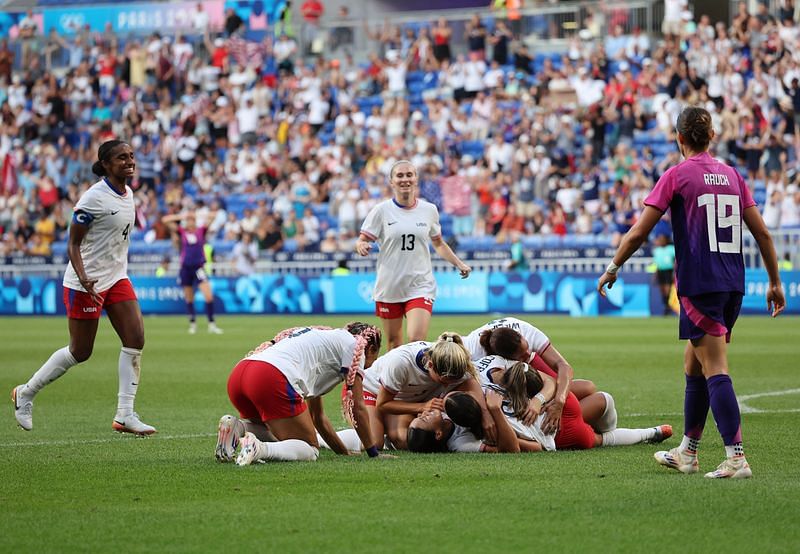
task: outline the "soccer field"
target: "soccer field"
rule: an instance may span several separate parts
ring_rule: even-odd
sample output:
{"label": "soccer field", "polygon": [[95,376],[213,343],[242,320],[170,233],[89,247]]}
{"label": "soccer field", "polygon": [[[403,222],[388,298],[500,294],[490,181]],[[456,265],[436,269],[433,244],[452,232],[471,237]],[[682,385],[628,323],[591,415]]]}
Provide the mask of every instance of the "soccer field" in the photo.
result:
{"label": "soccer field", "polygon": [[[340,458],[324,450],[316,463],[271,463],[243,468],[215,463],[213,452],[218,418],[232,410],[226,395],[227,373],[247,351],[283,328],[307,323],[339,325],[352,317],[222,317],[223,336],[209,336],[201,319],[197,336],[189,336],[181,317],[147,317],[142,377],[136,408],[144,420],[158,427],[159,434],[142,440],[110,431],[116,403],[118,342],[106,318],[102,322],[92,359],[70,371],[36,398],[32,433],[17,429],[9,399],[0,429],[0,506],[0,552],[362,552],[526,552],[543,549],[571,552],[591,551],[796,552],[800,549],[800,472],[794,448],[800,420],[800,379],[796,371],[800,344],[800,318],[740,318],[730,351],[733,382],[743,406],[743,436],[754,479],[717,482],[671,472],[653,462],[654,445],[525,455],[399,454],[397,459]],[[621,428],[672,424],[677,434],[664,445],[677,446],[683,428],[682,343],[677,340],[677,319],[580,319],[541,317],[529,320],[543,329],[574,367],[576,377],[588,378],[615,396]],[[5,394],[32,374],[52,351],[68,343],[64,318],[0,318],[0,393]],[[725,456],[711,416],[700,452],[701,471],[711,471]],[[491,318],[486,316],[464,317],[434,316],[429,339],[447,328],[466,333]],[[343,426],[337,389],[326,397],[326,411],[336,427]]]}

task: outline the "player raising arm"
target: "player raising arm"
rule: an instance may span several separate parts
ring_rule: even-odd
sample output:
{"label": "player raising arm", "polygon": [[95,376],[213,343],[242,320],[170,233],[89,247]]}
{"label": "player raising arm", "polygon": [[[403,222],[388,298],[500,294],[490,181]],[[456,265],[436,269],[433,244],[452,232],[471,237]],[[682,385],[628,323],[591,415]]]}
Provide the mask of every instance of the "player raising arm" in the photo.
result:
{"label": "player raising arm", "polygon": [[431,243],[439,255],[456,267],[464,279],[470,275],[471,267],[463,262],[442,239],[438,210],[432,203],[416,198],[418,181],[417,170],[411,162],[402,160],[393,164],[390,170],[389,179],[394,198],[379,203],[368,214],[362,226],[359,239],[355,247],[357,253],[362,256],[368,255],[372,247],[371,243],[377,241],[380,247],[377,263],[377,275],[373,296],[376,303],[376,315],[383,320],[383,327],[386,332],[389,350],[403,344],[403,317],[407,318],[407,332],[408,342],[426,340],[436,291],[429,250]]}
{"label": "player raising arm", "polygon": [[[220,419],[215,455],[219,461],[232,461],[237,445],[241,442],[241,450],[236,458],[237,465],[248,465],[260,460],[313,461],[318,457],[317,431],[330,448],[340,455],[349,455],[351,450],[358,450],[358,445],[346,445],[334,430],[323,410],[322,397],[344,379],[349,391],[344,400],[345,414],[356,428],[357,435],[371,458],[380,455],[371,440],[369,415],[364,407],[362,385],[363,371],[373,363],[380,349],[381,333],[376,327],[355,321],[340,329],[303,327],[286,330],[257,348],[235,366],[228,380],[228,396],[242,419],[227,414]],[[278,442],[267,442],[274,437]]]}
{"label": "player raising arm", "polygon": [[611,288],[616,280],[618,270],[641,245],[667,208],[671,210],[676,256],[677,293],[680,301],[679,337],[688,341],[684,357],[686,381],[684,408],[684,437],[680,446],[668,451],[657,452],[654,457],[661,464],[685,473],[698,472],[697,451],[710,406],[728,456],[716,470],[705,474],[709,478],[745,478],[753,476],[742,446],[740,411],[729,373],[727,357],[727,342],[739,313],[744,292],[745,273],[741,242],[741,226],[743,220],[758,244],[769,278],[769,287],[766,295],[767,307],[775,318],[786,306],[772,240],[746,184],[736,171],[711,157],[707,151],[714,134],[710,113],[703,108],[689,107],[682,111],[677,121],[678,145],[685,160],[665,172],[645,201],[645,207],[638,221],[623,238],[612,261],[598,282],[598,292],[605,296],[604,286]]}
{"label": "player raising arm", "polygon": [[[208,332],[212,334],[220,334],[224,332],[215,324],[213,295],[209,279],[204,268],[206,264],[206,254],[205,249],[208,226],[198,226],[195,212],[188,212],[183,214],[175,214],[162,217],[162,221],[169,226],[171,230],[179,236],[181,265],[178,282],[183,289],[185,301],[190,323],[189,328],[189,334],[196,334],[196,317],[194,303],[194,288],[196,285],[203,295],[208,323]],[[212,212],[209,218],[213,218],[216,212]],[[180,226],[175,224],[181,222]]]}
{"label": "player raising arm", "polygon": [[140,377],[141,354],[144,343],[143,319],[135,293],[127,274],[127,258],[130,233],[135,223],[135,210],[133,192],[126,184],[134,176],[135,160],[131,146],[119,139],[102,143],[98,150],[98,158],[91,170],[102,178],[85,192],[76,204],[69,234],[68,249],[69,262],[64,275],[64,301],[67,313],[70,339],[69,345],[54,352],[41,368],[25,383],[12,390],[16,419],[21,428],[31,431],[33,399],[42,388],[64,375],[68,369],[91,356],[101,314],[104,308],[122,344],[118,367],[119,376],[118,405],[112,426],[115,431],[144,435],[155,433],[155,428],[142,422],[133,410]]}

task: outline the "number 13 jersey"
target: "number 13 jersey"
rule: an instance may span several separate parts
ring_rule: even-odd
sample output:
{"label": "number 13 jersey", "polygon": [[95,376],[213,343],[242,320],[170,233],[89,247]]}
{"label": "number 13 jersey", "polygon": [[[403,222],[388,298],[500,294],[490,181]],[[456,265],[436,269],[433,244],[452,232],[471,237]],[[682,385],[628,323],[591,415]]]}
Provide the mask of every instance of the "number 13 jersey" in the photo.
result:
{"label": "number 13 jersey", "polygon": [[[81,255],[87,277],[91,280],[97,280],[95,290],[99,292],[105,291],[118,281],[127,277],[129,237],[134,228],[135,220],[135,208],[132,189],[126,186],[125,194],[121,195],[103,179],[93,185],[81,196],[74,209],[73,223],[88,225],[88,231],[80,245]],[[63,282],[64,287],[85,292],[70,261],[66,269]]]}
{"label": "number 13 jersey", "polygon": [[643,203],[663,212],[670,208],[676,255],[676,273],[677,291],[680,296],[692,296],[709,293],[735,291],[744,293],[744,264],[741,245],[742,217],[744,210],[756,204],[745,182],[735,169],[715,159],[705,152],[691,157],[665,172]]}
{"label": "number 13 jersey", "polygon": [[433,275],[430,254],[430,240],[441,236],[438,210],[434,205],[424,200],[417,200],[413,207],[405,208],[397,204],[393,198],[378,204],[370,211],[362,225],[361,232],[368,238],[377,242],[380,247],[377,263],[377,276],[373,296],[375,301],[390,303],[398,303],[421,297],[435,299],[436,283]]}

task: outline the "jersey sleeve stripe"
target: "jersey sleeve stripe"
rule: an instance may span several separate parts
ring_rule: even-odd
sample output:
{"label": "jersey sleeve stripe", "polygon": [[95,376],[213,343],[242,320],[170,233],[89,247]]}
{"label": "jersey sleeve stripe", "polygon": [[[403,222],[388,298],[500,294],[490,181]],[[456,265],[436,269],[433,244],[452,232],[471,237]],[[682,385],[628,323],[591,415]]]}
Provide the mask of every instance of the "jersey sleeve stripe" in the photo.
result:
{"label": "jersey sleeve stripe", "polygon": [[361,231],[360,229],[360,234],[361,234],[373,241],[377,240],[378,237],[369,232],[362,229]]}
{"label": "jersey sleeve stripe", "polygon": [[536,353],[540,355],[540,356],[550,348],[551,344],[549,341],[539,352]]}

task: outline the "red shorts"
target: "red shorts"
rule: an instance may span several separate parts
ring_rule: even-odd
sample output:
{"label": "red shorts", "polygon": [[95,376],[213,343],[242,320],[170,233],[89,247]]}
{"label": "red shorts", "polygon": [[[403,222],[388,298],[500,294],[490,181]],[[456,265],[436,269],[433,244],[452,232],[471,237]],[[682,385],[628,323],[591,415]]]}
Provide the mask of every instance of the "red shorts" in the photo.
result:
{"label": "red shorts", "polygon": [[245,359],[240,361],[235,367],[228,379],[227,388],[229,399],[239,412],[241,418],[265,422],[275,419],[283,419],[297,416],[306,411],[307,406],[303,399],[289,383],[284,375],[273,365],[265,362]]}
{"label": "red shorts", "polygon": [[555,437],[556,449],[590,449],[594,447],[595,441],[595,433],[591,426],[583,420],[580,404],[576,396],[571,391],[568,395],[562,414],[559,430]]}
{"label": "red shorts", "polygon": [[68,318],[73,319],[81,319],[88,320],[100,318],[102,310],[108,306],[125,301],[137,300],[133,287],[129,279],[125,278],[118,281],[108,289],[99,293],[103,299],[102,304],[98,305],[87,292],[63,287],[63,298]]}
{"label": "red shorts", "polygon": [[[362,388],[364,404],[368,406],[376,406],[377,398],[374,394]],[[341,393],[341,397],[343,401],[346,397],[347,391],[347,387],[346,382],[342,387]]]}
{"label": "red shorts", "polygon": [[420,308],[432,313],[433,304],[434,300],[430,298],[419,297],[404,302],[394,303],[386,303],[376,301],[376,306],[375,315],[382,319],[396,319],[402,317],[412,309]]}

